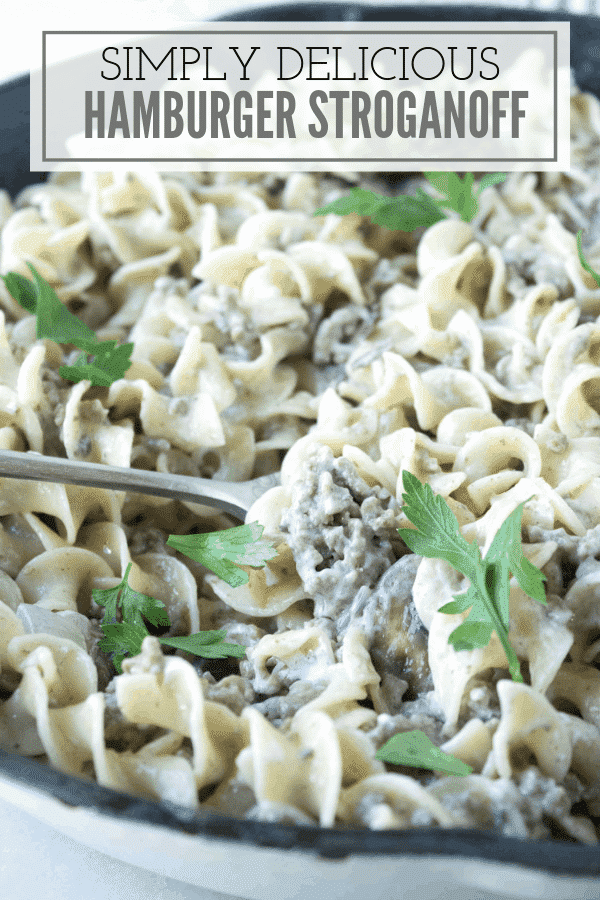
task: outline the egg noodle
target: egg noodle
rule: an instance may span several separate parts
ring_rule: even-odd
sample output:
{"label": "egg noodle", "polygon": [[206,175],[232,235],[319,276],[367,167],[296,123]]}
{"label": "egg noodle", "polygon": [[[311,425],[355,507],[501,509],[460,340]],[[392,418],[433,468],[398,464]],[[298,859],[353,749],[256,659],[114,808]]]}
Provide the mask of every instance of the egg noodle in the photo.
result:
{"label": "egg noodle", "polygon": [[[64,381],[57,372],[80,353],[35,336],[35,322],[0,285],[0,448],[94,462],[237,481],[281,469],[281,484],[256,501],[246,520],[260,522],[279,554],[236,589],[166,545],[167,536],[230,527],[235,521],[197,504],[98,489],[0,479],[0,746],[73,774],[134,795],[260,820],[381,829],[433,826],[489,828],[499,834],[598,843],[600,814],[600,288],[579,261],[575,235],[582,228],[586,259],[600,269],[600,102],[573,89],[570,173],[514,173],[480,193],[478,213],[470,225],[451,216],[411,235],[382,229],[355,215],[312,215],[356,183],[397,193],[432,187],[416,175],[395,185],[374,178],[313,174],[58,173],[0,204],[1,271],[29,275],[28,261],[100,339],[134,343],[131,368],[108,388]],[[522,551],[546,576],[547,607],[533,601],[511,580],[510,637],[525,683],[513,682],[496,633],[485,648],[457,651],[447,638],[466,616],[438,611],[468,584],[448,563],[411,554],[397,532],[408,524],[401,502],[404,469],[447,500],[466,538],[486,551],[501,523],[523,500]],[[165,603],[172,636],[219,628],[248,649],[242,660],[204,660],[145,637],[140,655],[124,660],[121,675],[98,645],[103,612],[90,593],[117,585],[131,562],[130,586]],[[474,770],[466,777],[383,763],[374,754],[392,735],[417,729]]]}

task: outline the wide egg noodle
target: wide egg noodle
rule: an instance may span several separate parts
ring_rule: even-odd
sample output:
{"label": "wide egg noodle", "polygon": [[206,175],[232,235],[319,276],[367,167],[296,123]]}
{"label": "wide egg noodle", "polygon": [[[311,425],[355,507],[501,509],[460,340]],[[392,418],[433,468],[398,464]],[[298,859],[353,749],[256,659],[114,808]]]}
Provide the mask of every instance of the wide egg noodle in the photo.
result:
{"label": "wide egg noodle", "polygon": [[243,720],[219,705],[205,701],[201,682],[193,667],[184,660],[174,656],[164,660],[157,639],[146,638],[140,656],[124,663],[124,674],[117,677],[115,686],[117,701],[125,717],[131,722],[157,725],[190,738],[193,750],[192,769],[198,788],[218,782],[228,773],[237,754],[247,741],[247,728]]}
{"label": "wide egg noodle", "polygon": [[82,399],[90,384],[82,380],[74,387],[65,407],[65,416],[62,427],[62,439],[69,459],[82,459],[88,462],[110,464],[122,467],[129,467],[134,435],[132,420],[125,420],[117,426],[108,420],[108,411],[99,400],[86,401]]}

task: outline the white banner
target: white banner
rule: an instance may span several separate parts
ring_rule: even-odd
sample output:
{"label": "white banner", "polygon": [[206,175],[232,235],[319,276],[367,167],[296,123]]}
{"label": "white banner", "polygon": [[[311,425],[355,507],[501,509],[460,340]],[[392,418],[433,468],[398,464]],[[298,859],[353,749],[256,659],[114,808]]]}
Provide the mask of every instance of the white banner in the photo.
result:
{"label": "white banner", "polygon": [[142,35],[106,31],[104,47],[65,62],[54,61],[85,47],[89,34],[74,32],[44,32],[43,71],[32,74],[31,170],[43,171],[72,162],[98,169],[149,163],[162,170],[263,171],[407,171],[419,169],[487,171],[491,169],[561,171],[569,168],[569,23],[541,23],[410,23],[287,23],[284,32],[277,23],[204,23],[199,31],[176,31]]}

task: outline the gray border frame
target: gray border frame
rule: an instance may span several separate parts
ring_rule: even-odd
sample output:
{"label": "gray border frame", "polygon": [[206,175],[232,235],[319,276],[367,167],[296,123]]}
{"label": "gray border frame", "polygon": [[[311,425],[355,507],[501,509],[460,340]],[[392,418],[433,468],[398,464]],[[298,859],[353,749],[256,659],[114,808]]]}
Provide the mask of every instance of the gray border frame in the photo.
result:
{"label": "gray border frame", "polygon": [[[126,159],[119,157],[108,157],[104,158],[48,157],[46,151],[47,120],[46,116],[46,35],[71,35],[94,34],[119,35],[201,35],[206,32],[188,30],[142,31],[105,31],[101,30],[79,31],[42,31],[42,161],[50,163],[69,162],[78,163],[192,163],[198,165],[202,163],[242,163],[250,161],[243,157],[206,158],[202,157],[133,157]],[[558,162],[558,87],[557,83],[558,67],[557,54],[558,34],[556,29],[499,30],[492,28],[476,30],[438,29],[421,30],[411,29],[395,30],[386,34],[402,35],[409,34],[425,35],[438,34],[456,34],[467,35],[482,34],[553,35],[553,89],[554,93],[553,130],[554,156],[550,157],[470,157],[466,158],[446,157],[401,157],[402,161],[418,163],[422,166],[428,163],[449,162],[488,162],[492,163],[515,162],[525,163]],[[349,163],[392,163],[401,158],[345,157],[325,158],[318,157],[318,163],[338,163],[342,161]],[[252,163],[307,163],[314,160],[306,158],[269,158],[253,158]],[[338,34],[340,29],[315,28],[311,29],[286,30],[286,34]],[[359,35],[383,34],[380,29],[356,29],[355,33]],[[272,29],[255,29],[243,33],[250,35],[273,34]],[[211,30],[212,34],[230,35],[234,29]]]}

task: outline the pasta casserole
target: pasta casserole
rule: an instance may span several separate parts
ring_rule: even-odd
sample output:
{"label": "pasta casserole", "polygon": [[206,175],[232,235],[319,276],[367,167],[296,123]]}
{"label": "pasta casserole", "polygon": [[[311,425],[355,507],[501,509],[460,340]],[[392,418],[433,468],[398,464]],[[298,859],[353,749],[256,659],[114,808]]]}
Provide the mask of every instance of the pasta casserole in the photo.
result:
{"label": "pasta casserole", "polygon": [[[0,204],[1,271],[30,276],[29,263],[51,284],[64,304],[103,339],[134,343],[131,367],[109,387],[63,381],[58,368],[73,363],[79,351],[36,337],[35,321],[0,284],[0,449],[235,481],[281,470],[281,483],[255,502],[246,521],[259,521],[278,553],[236,589],[167,545],[167,537],[227,528],[235,522],[201,505],[106,490],[0,479],[0,746],[76,776],[137,795],[240,817],[342,828],[471,827],[524,838],[551,838],[596,844],[600,830],[600,289],[577,255],[578,230],[589,265],[600,268],[600,103],[574,88],[571,97],[572,167],[568,173],[514,173],[481,191],[477,213],[470,224],[453,215],[412,233],[390,231],[356,215],[313,215],[355,183],[372,188],[373,178],[314,174],[58,173]],[[397,531],[409,523],[402,504],[402,472],[410,472],[448,502],[464,537],[486,551],[505,518],[522,502],[522,553],[545,574],[547,605],[536,603],[511,579],[509,637],[521,664],[523,683],[510,679],[506,656],[495,632],[485,647],[458,650],[447,638],[466,616],[439,611],[469,584],[448,562],[411,553]],[[130,587],[165,603],[170,624],[152,632],[119,672],[100,645],[103,610],[91,593],[118,585],[130,563]],[[375,753],[394,735],[416,730],[473,770],[466,776],[383,762]],[[160,643],[159,636],[186,635],[217,628],[247,649],[243,659],[206,660]],[[432,187],[417,175],[385,186],[392,195]]]}

